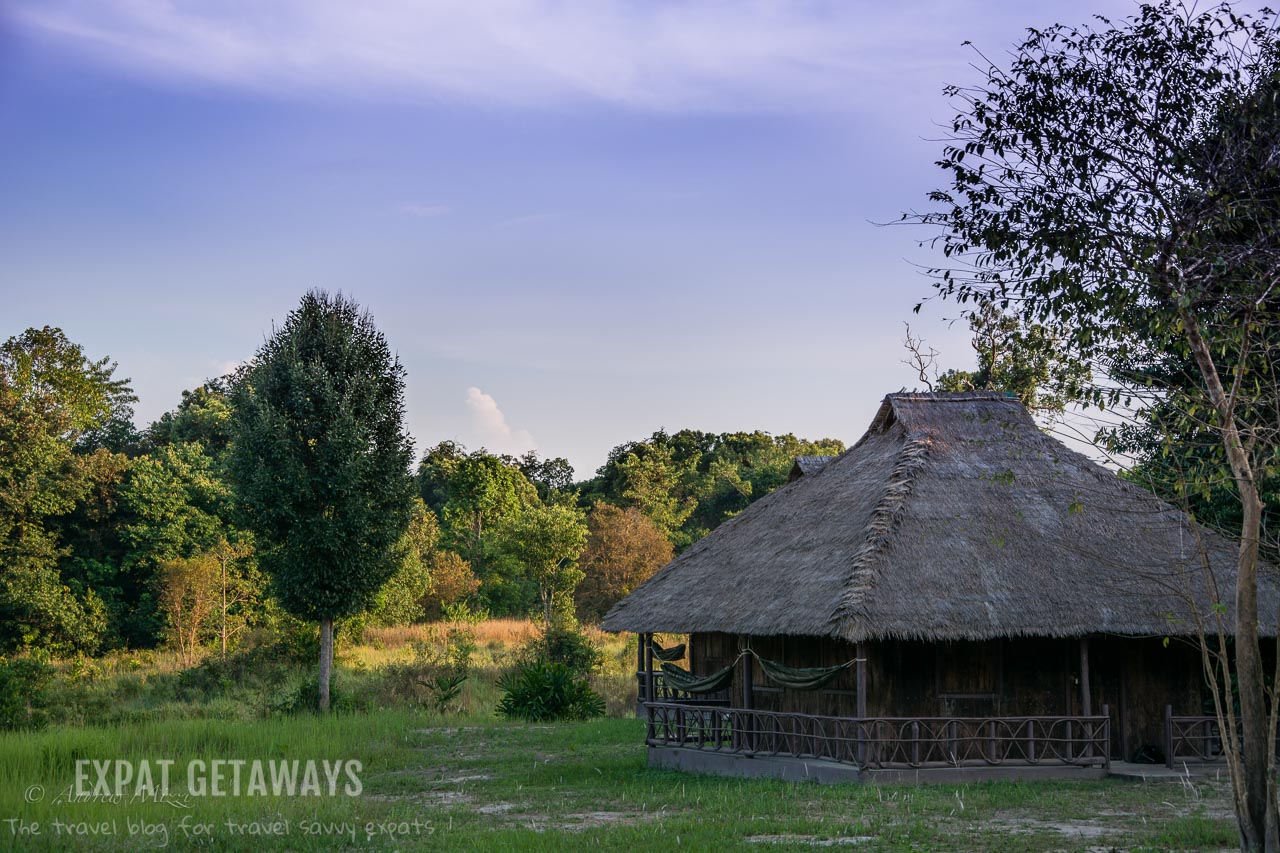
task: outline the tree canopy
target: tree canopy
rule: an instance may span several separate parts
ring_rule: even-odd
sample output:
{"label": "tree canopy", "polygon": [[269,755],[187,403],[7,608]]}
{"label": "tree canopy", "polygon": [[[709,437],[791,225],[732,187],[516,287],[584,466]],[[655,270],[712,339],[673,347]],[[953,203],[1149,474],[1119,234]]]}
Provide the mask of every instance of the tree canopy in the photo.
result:
{"label": "tree canopy", "polygon": [[[1207,676],[1229,711],[1222,717],[1243,846],[1276,850],[1280,840],[1259,648],[1256,584],[1266,472],[1276,464],[1280,413],[1280,315],[1275,271],[1280,268],[1280,137],[1277,120],[1276,17],[1267,10],[1255,18],[1235,14],[1226,4],[1202,10],[1162,0],[1117,23],[1100,17],[1094,26],[1032,28],[1004,67],[983,59],[983,81],[945,89],[959,107],[939,163],[950,185],[931,194],[934,210],[908,218],[935,228],[947,265],[936,270],[938,294],[985,312],[1012,312],[1023,329],[1046,328],[1065,357],[1089,368],[1096,380],[1079,391],[1083,402],[1123,410],[1161,408],[1160,425],[1174,421],[1216,436],[1225,467],[1218,474],[1231,482],[1240,505],[1240,546],[1233,649],[1225,642],[1227,628],[1210,620],[1203,630],[1218,639]],[[1236,752],[1235,718],[1224,691],[1237,685],[1244,747]]]}
{"label": "tree canopy", "polygon": [[347,297],[314,291],[309,293],[264,346],[236,388],[232,470],[241,502],[258,543],[259,562],[272,579],[273,588],[282,605],[295,616],[320,621],[322,634],[320,706],[327,709],[333,620],[363,611],[397,568],[397,546],[412,516],[411,443],[403,428],[404,371],[370,315]]}

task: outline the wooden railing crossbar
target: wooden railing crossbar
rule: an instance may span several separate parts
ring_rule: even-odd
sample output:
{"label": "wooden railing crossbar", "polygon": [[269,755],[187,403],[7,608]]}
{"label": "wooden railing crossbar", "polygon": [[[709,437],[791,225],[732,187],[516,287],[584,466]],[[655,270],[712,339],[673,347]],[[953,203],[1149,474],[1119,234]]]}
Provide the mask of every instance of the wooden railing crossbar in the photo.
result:
{"label": "wooden railing crossbar", "polygon": [[754,755],[824,759],[854,764],[862,768],[904,768],[1058,764],[1078,766],[1104,766],[1110,762],[1110,722],[1106,707],[1101,716],[947,717],[902,717],[846,718],[679,703],[646,702],[647,744]]}

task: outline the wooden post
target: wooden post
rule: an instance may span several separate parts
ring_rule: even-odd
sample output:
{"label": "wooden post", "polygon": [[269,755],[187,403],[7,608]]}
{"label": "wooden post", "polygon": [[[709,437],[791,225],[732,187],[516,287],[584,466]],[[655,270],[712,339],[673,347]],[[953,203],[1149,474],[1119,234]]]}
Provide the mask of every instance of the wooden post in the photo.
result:
{"label": "wooden post", "polygon": [[[1092,713],[1089,668],[1088,641],[1087,637],[1082,637],[1079,642],[1080,668],[1081,673],[1080,680],[1082,717],[1091,717]],[[1086,740],[1082,754],[1086,757],[1092,757],[1092,738]],[[1087,734],[1092,731],[1092,725],[1084,724],[1084,730]]]}
{"label": "wooden post", "polygon": [[858,642],[855,647],[856,665],[856,714],[859,720],[858,731],[857,755],[860,765],[867,760],[865,740],[866,730],[864,721],[867,715],[866,651],[866,643]]}
{"label": "wooden post", "polygon": [[642,632],[637,634],[637,659],[636,666],[638,697],[638,702],[642,704],[646,701],[644,696],[645,688],[645,658],[644,654],[645,644],[645,636]]}
{"label": "wooden post", "polygon": [[1166,705],[1165,712],[1165,741],[1166,765],[1169,769],[1173,769],[1175,765],[1174,756],[1174,745],[1172,715],[1172,705]]}
{"label": "wooden post", "polygon": [[1082,637],[1079,642],[1081,675],[1080,680],[1082,711],[1083,716],[1092,716],[1092,710],[1090,690],[1089,659],[1088,637]]}
{"label": "wooden post", "polygon": [[[757,736],[754,730],[756,717],[749,712],[754,708],[753,673],[753,657],[750,653],[742,654],[740,666],[740,676],[742,683],[741,699],[743,711],[739,716],[741,732],[741,748],[752,752],[756,747]],[[746,650],[746,636],[740,636],[739,641],[740,649]]]}
{"label": "wooden post", "polygon": [[652,634],[643,634],[644,656],[645,686],[646,700],[650,702],[655,701],[655,689],[653,669]]}
{"label": "wooden post", "polygon": [[1110,738],[1110,708],[1109,704],[1103,704],[1101,710],[1102,716],[1105,718],[1103,724],[1106,736],[1103,740],[1104,755],[1103,756],[1105,766],[1109,767],[1111,759],[1110,754],[1111,741]]}
{"label": "wooden post", "polygon": [[856,713],[858,718],[862,719],[867,717],[867,689],[866,644],[861,642],[856,645],[856,679],[857,683],[856,692]]}

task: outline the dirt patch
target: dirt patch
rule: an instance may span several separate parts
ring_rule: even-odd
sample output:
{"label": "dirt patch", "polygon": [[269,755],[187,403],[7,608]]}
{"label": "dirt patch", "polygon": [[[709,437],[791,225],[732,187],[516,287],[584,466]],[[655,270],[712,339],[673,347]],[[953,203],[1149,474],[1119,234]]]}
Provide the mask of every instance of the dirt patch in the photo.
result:
{"label": "dirt patch", "polygon": [[664,814],[660,812],[630,812],[597,811],[593,812],[571,813],[552,820],[542,815],[521,814],[509,816],[512,823],[536,832],[557,831],[575,832],[610,826],[633,825],[662,818]]}
{"label": "dirt patch", "polygon": [[762,844],[798,844],[817,847],[851,846],[873,842],[879,839],[871,836],[848,836],[829,838],[822,838],[817,836],[793,834],[781,834],[779,835],[766,835],[750,836],[744,839],[747,843]]}
{"label": "dirt patch", "polygon": [[474,774],[470,775],[461,775],[450,777],[445,777],[429,781],[431,784],[458,784],[475,781],[485,781],[490,780],[494,777],[486,774]]}
{"label": "dirt patch", "polygon": [[1076,820],[1043,820],[1025,817],[1011,817],[991,821],[989,826],[993,828],[1004,829],[1010,832],[1031,834],[1045,832],[1055,832],[1069,838],[1082,840],[1097,839],[1115,833],[1123,833],[1128,831],[1122,828],[1104,826],[1094,821]]}
{"label": "dirt patch", "polygon": [[502,802],[477,807],[474,811],[478,814],[490,815],[499,814],[504,814],[514,808],[514,804]]}
{"label": "dirt patch", "polygon": [[472,802],[472,797],[459,791],[425,791],[400,794],[364,794],[365,799],[376,801],[397,802],[410,802],[426,805],[445,806],[460,805]]}

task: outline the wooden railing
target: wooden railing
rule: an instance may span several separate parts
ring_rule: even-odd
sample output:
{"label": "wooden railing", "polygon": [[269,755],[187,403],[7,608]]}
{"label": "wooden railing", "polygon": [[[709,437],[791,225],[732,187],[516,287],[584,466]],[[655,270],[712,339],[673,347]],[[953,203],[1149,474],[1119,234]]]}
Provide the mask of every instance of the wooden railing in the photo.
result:
{"label": "wooden railing", "polygon": [[[729,689],[707,694],[692,694],[667,684],[664,673],[658,670],[651,673],[637,671],[638,701],[642,704],[647,702],[676,703],[697,706],[708,706],[723,707],[729,704]],[[652,697],[648,696],[648,686],[650,682],[647,676],[652,676]]]}
{"label": "wooden railing", "polygon": [[1217,717],[1212,715],[1173,715],[1172,706],[1166,706],[1165,719],[1165,755],[1167,767],[1174,768],[1178,763],[1189,761],[1203,762],[1221,760],[1224,756],[1222,732]]}
{"label": "wooden railing", "polygon": [[648,745],[656,747],[676,747],[754,755],[826,759],[874,769],[1015,765],[1040,765],[1105,766],[1109,764],[1110,738],[1108,709],[1104,706],[1102,716],[1074,717],[961,717],[845,718],[767,711],[652,702],[645,703]]}

